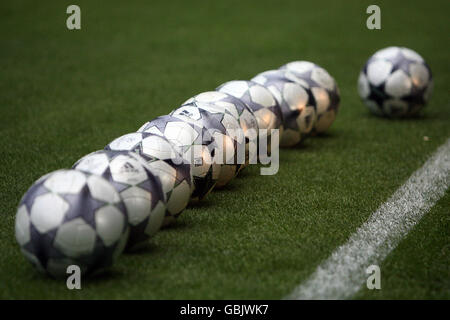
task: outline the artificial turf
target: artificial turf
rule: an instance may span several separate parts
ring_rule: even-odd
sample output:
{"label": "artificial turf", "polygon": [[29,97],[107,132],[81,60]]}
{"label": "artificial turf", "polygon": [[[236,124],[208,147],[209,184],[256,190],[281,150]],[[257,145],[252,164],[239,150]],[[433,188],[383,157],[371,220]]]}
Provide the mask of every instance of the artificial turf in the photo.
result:
{"label": "artificial turf", "polygon": [[[82,30],[68,31],[65,26],[67,2],[9,1],[0,2],[0,213],[0,298],[49,298],[222,299],[281,299],[310,275],[321,261],[348,238],[450,135],[448,15],[449,1],[381,1],[382,29],[370,31],[365,27],[367,1],[209,1],[76,1],[82,11]],[[327,134],[307,140],[301,147],[281,150],[279,173],[273,176],[260,176],[258,166],[249,167],[225,189],[213,192],[205,201],[186,210],[174,227],[159,232],[144,252],[122,255],[111,271],[102,276],[82,281],[82,290],[68,290],[64,281],[56,281],[37,273],[22,256],[14,238],[14,219],[16,207],[22,195],[37,178],[50,171],[70,166],[83,155],[102,148],[117,136],[137,130],[144,122],[170,111],[195,94],[213,89],[229,79],[247,79],[264,70],[275,68],[291,60],[310,60],[323,66],[336,78],[341,91],[341,106],[337,119]],[[448,192],[388,257],[382,264],[382,290],[374,292],[363,288],[354,298],[450,298],[449,249],[449,225],[450,197]],[[358,99],[356,82],[360,68],[374,51],[390,45],[408,46],[424,56],[434,73],[435,90],[430,104],[419,119],[388,120],[371,116]]]}

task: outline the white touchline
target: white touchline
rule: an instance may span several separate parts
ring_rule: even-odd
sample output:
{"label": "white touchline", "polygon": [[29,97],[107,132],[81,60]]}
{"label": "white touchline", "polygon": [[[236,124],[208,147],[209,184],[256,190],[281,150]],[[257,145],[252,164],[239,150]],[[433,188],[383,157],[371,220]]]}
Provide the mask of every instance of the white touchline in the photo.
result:
{"label": "white touchline", "polygon": [[423,216],[445,193],[450,184],[450,137],[426,162],[423,166],[419,169],[383,204],[369,218],[350,238],[347,242],[335,250],[329,258],[323,262],[311,276],[303,283],[298,286],[286,299],[344,299],[352,297],[365,282],[367,275],[365,271],[368,266],[374,264],[380,264],[386,257],[398,244],[401,240]]}

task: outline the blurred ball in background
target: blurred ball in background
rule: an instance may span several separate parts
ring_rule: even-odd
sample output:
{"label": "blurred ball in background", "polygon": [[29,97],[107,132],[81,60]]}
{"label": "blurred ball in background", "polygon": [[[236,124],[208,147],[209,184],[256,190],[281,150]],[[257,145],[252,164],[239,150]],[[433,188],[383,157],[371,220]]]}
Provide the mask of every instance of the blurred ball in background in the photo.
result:
{"label": "blurred ball in background", "polygon": [[433,80],[431,70],[422,57],[416,52],[410,49],[402,47],[389,47],[378,51],[372,56],[367,61],[360,73],[358,81],[358,92],[361,98],[370,111],[376,115],[390,117],[406,117],[416,115],[427,103],[431,96],[433,88]]}

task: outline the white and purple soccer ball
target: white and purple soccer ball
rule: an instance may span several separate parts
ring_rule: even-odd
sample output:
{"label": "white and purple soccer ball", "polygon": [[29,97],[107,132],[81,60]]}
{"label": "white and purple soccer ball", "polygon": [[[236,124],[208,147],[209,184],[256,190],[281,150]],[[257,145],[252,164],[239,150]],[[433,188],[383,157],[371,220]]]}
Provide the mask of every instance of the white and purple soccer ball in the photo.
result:
{"label": "white and purple soccer ball", "polygon": [[190,164],[185,164],[179,153],[167,139],[162,136],[156,134],[141,132],[127,134],[116,139],[106,146],[104,150],[121,151],[130,151],[135,152],[145,159],[151,172],[159,178],[161,182],[163,190],[166,195],[166,204],[167,206],[166,215],[163,222],[163,226],[170,224],[177,218],[186,207],[188,203],[193,190],[193,182]]}
{"label": "white and purple soccer ball", "polygon": [[101,176],[110,182],[116,189],[122,198],[127,210],[130,229],[130,233],[127,245],[127,249],[132,250],[136,249],[145,244],[149,238],[156,234],[162,225],[166,210],[166,202],[160,179],[151,172],[144,159],[134,152],[124,151],[114,151],[100,150],[87,155],[82,158],[74,164],[73,169]]}
{"label": "white and purple soccer ball", "polygon": [[362,100],[372,113],[380,116],[391,117],[406,117],[416,115],[427,103],[431,96],[433,87],[433,80],[431,70],[422,57],[416,52],[410,49],[402,47],[389,47],[378,51],[367,61],[360,73],[358,81],[358,91]]}
{"label": "white and purple soccer ball", "polygon": [[316,102],[316,109],[317,119],[311,133],[313,135],[325,132],[332,124],[335,120],[339,109],[340,99],[340,93],[336,82],[332,76],[322,67],[314,63],[307,61],[293,61],[280,67],[280,70],[284,70],[288,71],[292,80],[309,89],[312,93]]}
{"label": "white and purple soccer ball", "polygon": [[283,133],[280,140],[280,145],[284,147],[288,147],[296,145],[309,135],[315,126],[317,117],[316,112],[316,102],[311,89],[298,83],[293,75],[289,71],[283,70],[270,70],[259,74],[250,80],[268,88],[275,98],[280,106],[283,116]]}
{"label": "white and purple soccer ball", "polygon": [[206,197],[216,184],[220,174],[220,165],[214,164],[213,160],[215,145],[214,139],[209,133],[205,127],[192,123],[192,121],[186,121],[177,117],[167,115],[159,117],[144,124],[138,131],[144,133],[149,134],[149,133],[161,136],[168,140],[181,156],[186,165],[190,166],[193,178],[193,192],[190,198],[195,201],[200,200]]}
{"label": "white and purple soccer ball", "polygon": [[271,134],[271,130],[278,129],[280,138],[282,136],[283,126],[283,118],[281,108],[272,93],[265,87],[253,81],[235,80],[224,83],[217,88],[216,91],[227,93],[241,100],[247,104],[257,119],[259,129],[267,130],[267,138],[269,138]]}
{"label": "white and purple soccer ball", "polygon": [[83,274],[90,274],[97,273],[106,268],[110,267],[124,248],[129,234],[129,224],[125,205],[121,197],[112,184],[102,177],[75,170],[58,170],[42,177],[32,185],[22,198],[17,211],[15,223],[15,236],[25,257],[39,270],[47,273],[54,277],[64,277],[69,266],[74,265],[78,266]]}
{"label": "white and purple soccer ball", "polygon": [[[218,108],[220,110],[230,112],[238,121],[245,137],[245,146],[246,150],[245,154],[246,166],[250,161],[251,155],[256,160],[257,152],[258,122],[253,112],[245,102],[233,96],[223,92],[213,91],[207,91],[199,94],[189,99],[183,103],[183,105],[191,103],[205,103],[214,105],[214,108]],[[252,163],[257,162],[252,160]],[[250,150],[252,151],[250,155]]]}
{"label": "white and purple soccer ball", "polygon": [[171,116],[178,118],[196,125],[204,127],[214,140],[215,146],[213,158],[213,163],[220,165],[220,171],[216,186],[222,187],[229,183],[236,175],[240,169],[245,163],[245,138],[238,121],[231,113],[218,106],[211,103],[191,102],[172,111]]}

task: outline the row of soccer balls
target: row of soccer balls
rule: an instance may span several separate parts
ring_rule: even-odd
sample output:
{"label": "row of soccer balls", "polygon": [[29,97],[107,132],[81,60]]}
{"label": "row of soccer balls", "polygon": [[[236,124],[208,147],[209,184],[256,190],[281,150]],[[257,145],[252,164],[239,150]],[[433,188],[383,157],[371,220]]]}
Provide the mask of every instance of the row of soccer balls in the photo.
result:
{"label": "row of soccer balls", "polygon": [[[264,129],[280,129],[281,146],[295,145],[307,136],[326,131],[334,120],[339,106],[339,91],[333,78],[322,68],[310,62],[300,61],[290,63],[277,70],[268,71],[258,75],[250,81],[230,81],[220,86],[217,90],[200,94],[188,100],[169,115],[159,117],[145,124],[136,132],[117,138],[100,151],[89,154],[77,162],[71,170],[60,170],[46,175],[33,184],[21,200],[16,217],[16,238],[24,255],[40,270],[56,277],[65,275],[67,266],[77,264],[84,273],[93,273],[108,267],[125,248],[132,250],[140,247],[164,225],[172,223],[190,202],[204,198],[215,186],[224,186],[236,176],[248,163],[250,144],[256,142],[249,133]],[[244,163],[235,161],[236,151],[243,146],[247,151]],[[217,160],[214,151],[218,148],[225,148],[224,156],[234,158]],[[243,136],[228,134],[233,130],[242,130]],[[182,161],[190,158],[191,162]]]}

